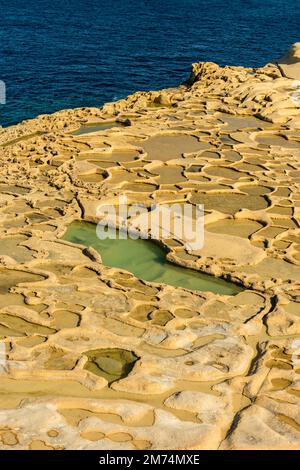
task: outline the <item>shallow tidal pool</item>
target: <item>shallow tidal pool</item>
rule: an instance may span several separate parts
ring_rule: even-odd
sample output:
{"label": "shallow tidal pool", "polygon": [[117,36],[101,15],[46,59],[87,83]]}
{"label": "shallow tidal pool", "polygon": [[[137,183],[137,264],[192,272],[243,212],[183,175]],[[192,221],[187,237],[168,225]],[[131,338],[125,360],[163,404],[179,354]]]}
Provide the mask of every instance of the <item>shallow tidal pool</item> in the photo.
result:
{"label": "shallow tidal pool", "polygon": [[146,281],[162,283],[197,291],[209,291],[223,295],[233,295],[240,292],[244,289],[233,283],[190,269],[173,264],[167,261],[165,250],[151,240],[134,239],[115,239],[107,238],[102,240],[97,237],[95,224],[87,222],[75,221],[68,228],[63,239],[71,242],[93,247],[100,253],[104,265],[111,267],[124,269],[132,273],[138,278]]}
{"label": "shallow tidal pool", "polygon": [[119,127],[123,127],[124,125],[123,124],[119,122],[114,121],[112,122],[107,122],[91,124],[82,125],[79,129],[72,133],[72,135],[77,136],[92,133],[94,132],[108,130],[112,128]]}

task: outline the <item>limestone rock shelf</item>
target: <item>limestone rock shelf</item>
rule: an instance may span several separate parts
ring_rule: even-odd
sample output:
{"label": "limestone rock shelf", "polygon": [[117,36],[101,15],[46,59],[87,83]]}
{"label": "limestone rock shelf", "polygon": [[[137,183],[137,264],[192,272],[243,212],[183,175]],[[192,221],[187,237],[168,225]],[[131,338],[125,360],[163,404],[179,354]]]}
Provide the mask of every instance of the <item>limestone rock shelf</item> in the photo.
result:
{"label": "limestone rock shelf", "polygon": [[[299,381],[300,307],[300,114],[294,88],[299,62],[296,44],[286,60],[259,68],[221,67],[213,63],[193,63],[191,78],[180,87],[153,92],[139,92],[103,107],[65,110],[18,124],[0,131],[0,333],[1,341],[0,448],[109,449],[261,449],[300,448]],[[205,205],[205,244],[202,250],[190,251],[175,239],[161,240],[169,249],[168,257],[172,262],[242,284],[245,290],[234,296],[200,292],[142,281],[124,270],[105,266],[96,250],[62,240],[68,226],[76,220],[95,221],[98,201],[117,204],[119,194],[126,194],[131,203],[156,204],[173,202]]]}

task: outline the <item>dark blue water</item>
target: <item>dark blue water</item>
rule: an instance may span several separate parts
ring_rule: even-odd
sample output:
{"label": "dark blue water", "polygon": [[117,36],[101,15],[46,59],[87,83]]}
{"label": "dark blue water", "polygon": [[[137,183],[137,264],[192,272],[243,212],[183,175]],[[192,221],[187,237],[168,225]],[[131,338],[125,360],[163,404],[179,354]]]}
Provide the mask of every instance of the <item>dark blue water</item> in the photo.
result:
{"label": "dark blue water", "polygon": [[48,113],[63,108],[86,106],[101,106],[104,102],[118,99],[137,90],[155,89],[176,85],[186,79],[192,61],[211,60],[223,65],[232,64],[259,66],[279,56],[288,49],[290,44],[300,40],[300,2],[295,0],[107,0],[0,0],[0,79],[7,83],[7,105],[0,105],[0,124],[8,125],[41,113]]}

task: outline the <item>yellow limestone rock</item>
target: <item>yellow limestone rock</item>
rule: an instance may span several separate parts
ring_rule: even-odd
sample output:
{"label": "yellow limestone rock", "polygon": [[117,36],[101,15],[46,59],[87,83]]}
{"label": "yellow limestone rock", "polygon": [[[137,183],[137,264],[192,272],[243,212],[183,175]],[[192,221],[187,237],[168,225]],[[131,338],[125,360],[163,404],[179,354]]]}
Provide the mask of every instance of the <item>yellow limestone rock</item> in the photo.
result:
{"label": "yellow limestone rock", "polygon": [[[293,82],[300,77],[300,46],[297,42],[280,62],[255,69],[200,62],[193,65],[190,80],[179,87],[155,92],[139,92],[100,108],[81,108],[44,115],[0,130],[0,449],[260,449],[300,448],[300,308],[300,194],[300,108],[292,100]],[[203,250],[190,251],[184,240],[172,233],[165,239],[158,235],[157,240],[169,250],[168,259],[187,267],[235,281],[246,289],[235,297],[140,280],[128,271],[105,266],[94,248],[61,240],[68,226],[75,220],[97,222],[98,203],[116,205],[124,194],[130,203],[150,207],[161,203],[204,204],[206,230]],[[134,363],[121,360],[134,356]],[[141,256],[135,262],[144,265]]]}
{"label": "yellow limestone rock", "polygon": [[286,54],[278,60],[278,64],[280,68],[283,72],[286,77],[298,80],[300,80],[300,42],[296,42],[292,46]]}

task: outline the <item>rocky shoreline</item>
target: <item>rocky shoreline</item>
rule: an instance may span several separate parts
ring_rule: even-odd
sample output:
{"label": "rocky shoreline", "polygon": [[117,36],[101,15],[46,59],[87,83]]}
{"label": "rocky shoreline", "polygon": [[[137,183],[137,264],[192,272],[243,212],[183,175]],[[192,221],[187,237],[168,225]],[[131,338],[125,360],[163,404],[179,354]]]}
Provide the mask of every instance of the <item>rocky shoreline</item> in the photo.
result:
{"label": "rocky shoreline", "polygon": [[[0,333],[2,346],[0,416],[0,448],[31,449],[300,449],[300,443],[300,315],[300,114],[296,81],[299,68],[297,44],[286,58],[257,69],[230,66],[222,68],[213,63],[193,63],[190,79],[180,87],[153,92],[138,92],[122,100],[97,108],[66,110],[27,121],[0,131]],[[160,240],[169,249],[168,258],[173,262],[242,284],[246,289],[234,297],[205,292],[195,292],[160,284],[141,281],[126,271],[105,267],[96,250],[61,240],[68,225],[75,220],[97,221],[96,210],[99,200],[117,204],[119,194],[126,194],[131,203],[203,203],[205,208],[205,244],[202,250],[192,252],[176,239]],[[96,363],[101,349],[114,353],[113,358],[106,357],[108,368],[123,360],[130,351],[136,359],[128,375],[110,383],[88,365],[93,350]],[[93,127],[102,125],[106,128],[92,132]]]}

